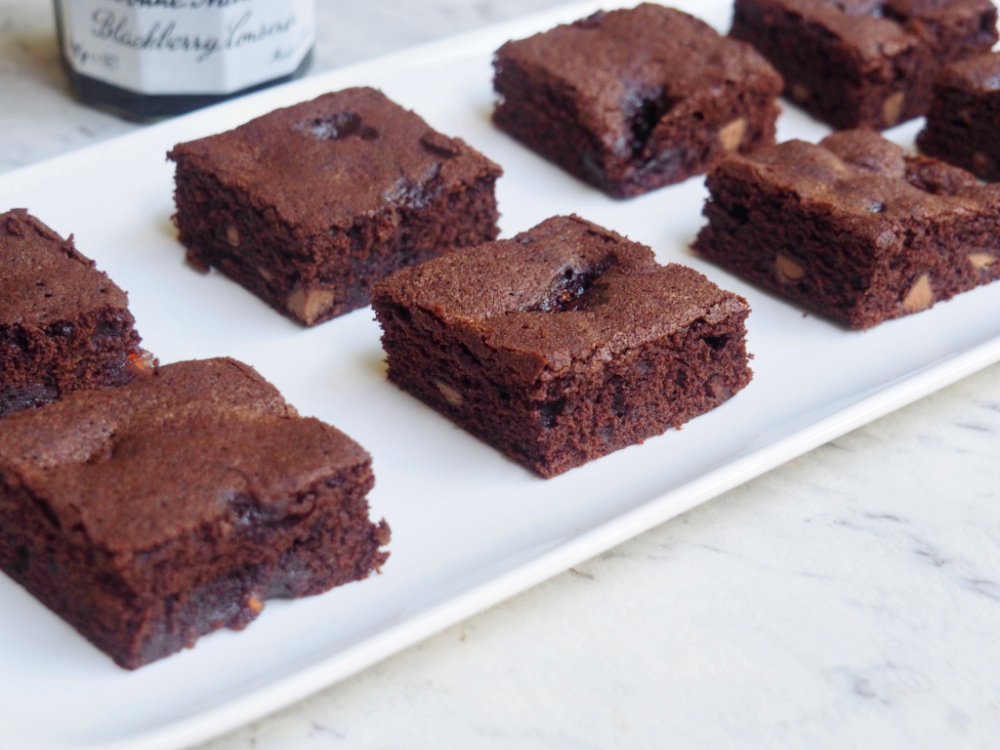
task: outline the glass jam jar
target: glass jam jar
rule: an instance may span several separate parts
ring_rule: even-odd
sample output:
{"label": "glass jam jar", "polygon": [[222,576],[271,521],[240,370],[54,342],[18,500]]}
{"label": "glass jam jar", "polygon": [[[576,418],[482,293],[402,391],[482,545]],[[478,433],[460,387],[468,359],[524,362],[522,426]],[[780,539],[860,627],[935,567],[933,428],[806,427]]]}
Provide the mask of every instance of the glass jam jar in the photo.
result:
{"label": "glass jam jar", "polygon": [[315,0],[54,0],[62,60],[78,97],[84,102],[131,119],[150,120],[175,115],[301,76],[311,64],[315,39]]}

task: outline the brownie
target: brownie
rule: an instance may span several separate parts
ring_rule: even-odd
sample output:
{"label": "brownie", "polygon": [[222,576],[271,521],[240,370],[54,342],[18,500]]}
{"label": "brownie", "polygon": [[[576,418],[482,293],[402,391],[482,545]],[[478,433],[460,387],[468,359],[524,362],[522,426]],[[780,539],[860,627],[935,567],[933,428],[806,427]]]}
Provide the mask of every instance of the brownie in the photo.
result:
{"label": "brownie", "polygon": [[383,329],[389,379],[468,431],[546,478],[678,426],[726,401],[750,382],[744,323],[750,310],[744,299],[719,288],[694,270],[677,264],[657,265],[651,249],[574,216],[552,218],[512,239],[496,241],[401,271],[374,285],[373,306]]}
{"label": "brownie", "polygon": [[368,304],[370,284],[393,271],[459,247],[491,240],[497,235],[494,188],[501,169],[465,143],[432,130],[419,116],[397,105],[372,88],[352,88],[267,114],[231,131],[176,146],[167,156],[176,162],[176,224],[190,262],[204,270],[213,265],[279,311],[306,325],[313,325]]}
{"label": "brownie", "polygon": [[841,130],[866,126],[882,130],[927,113],[930,102],[932,76],[942,64],[988,51],[997,40],[997,10],[989,0],[736,0],[730,36],[753,43],[784,76],[786,95],[813,115]]}
{"label": "brownie", "polygon": [[597,13],[585,19],[522,40],[507,42],[496,52],[494,86],[499,98],[492,118],[497,126],[579,178],[616,197],[629,197],[702,173],[727,152],[747,152],[763,144],[773,144],[782,80],[766,60],[749,46],[719,35],[707,24],[683,12],[649,3],[632,9]]}
{"label": "brownie", "polygon": [[131,380],[145,353],[138,347],[140,339],[128,308],[127,295],[90,261],[75,249],[72,237],[66,240],[21,208],[0,215],[0,416],[49,403],[74,390],[118,386]]}
{"label": "brownie", "polygon": [[957,62],[942,68],[934,79],[934,98],[927,116],[926,128],[918,135],[917,144],[922,152],[966,169],[987,181],[1000,181],[1000,53],[993,53]]}
{"label": "brownie", "polygon": [[267,597],[304,597],[365,576],[385,562],[389,526],[369,522],[366,494],[373,484],[370,456],[346,435],[315,419],[303,418],[252,368],[231,359],[173,363],[118,389],[77,392],[43,408],[10,416],[0,431],[0,568],[124,668],[133,669],[192,645],[201,635],[223,627],[242,629],[259,614]]}
{"label": "brownie", "polygon": [[928,157],[913,156],[869,129],[837,132],[817,145],[792,140],[745,157],[736,155],[724,161],[707,177],[710,198],[703,210],[709,221],[697,238],[694,248],[707,258],[798,303],[854,328],[869,328],[885,320],[924,310],[939,301],[1000,278],[1000,186],[982,185],[968,172]]}

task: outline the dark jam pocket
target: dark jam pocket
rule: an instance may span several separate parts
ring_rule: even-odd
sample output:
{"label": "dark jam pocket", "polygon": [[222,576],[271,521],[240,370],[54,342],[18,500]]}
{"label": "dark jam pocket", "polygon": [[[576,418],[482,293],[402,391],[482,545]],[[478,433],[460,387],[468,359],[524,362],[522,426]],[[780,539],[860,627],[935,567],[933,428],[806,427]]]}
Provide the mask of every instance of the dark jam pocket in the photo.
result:
{"label": "dark jam pocket", "polygon": [[617,263],[616,256],[608,256],[597,263],[585,268],[567,267],[554,279],[547,296],[524,312],[536,312],[559,313],[583,309],[590,300],[586,300],[587,293],[592,290],[601,276]]}
{"label": "dark jam pocket", "polygon": [[634,89],[627,94],[622,107],[631,136],[631,147],[632,157],[637,159],[643,156],[652,133],[659,122],[676,104],[679,100],[668,97],[664,88],[652,89],[639,87]]}
{"label": "dark jam pocket", "polygon": [[340,140],[352,136],[357,136],[364,140],[375,140],[380,136],[376,129],[364,124],[362,118],[354,112],[343,112],[309,120],[298,123],[295,127],[321,140]]}

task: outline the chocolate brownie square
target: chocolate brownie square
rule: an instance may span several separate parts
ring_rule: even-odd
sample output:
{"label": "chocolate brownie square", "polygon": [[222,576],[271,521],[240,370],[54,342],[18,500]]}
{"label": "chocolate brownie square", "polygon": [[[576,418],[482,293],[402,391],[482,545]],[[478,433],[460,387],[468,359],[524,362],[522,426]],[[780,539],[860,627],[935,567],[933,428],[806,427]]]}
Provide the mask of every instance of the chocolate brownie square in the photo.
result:
{"label": "chocolate brownie square", "polygon": [[178,145],[168,155],[176,164],[176,223],[189,260],[200,268],[216,267],[281,312],[306,325],[314,325],[367,304],[371,283],[391,272],[456,248],[489,240],[497,235],[494,185],[502,170],[462,141],[435,132],[419,116],[400,107],[372,88],[353,88],[325,95],[314,100],[267,114],[229,132]]}
{"label": "chocolate brownie square", "polygon": [[41,409],[10,416],[0,431],[0,568],[122,666],[131,670],[194,644],[200,636],[222,627],[242,629],[260,613],[265,598],[309,596],[366,576],[385,561],[389,527],[370,523],[365,495],[373,483],[370,456],[348,437],[316,419],[302,418],[252,368],[230,359],[174,363],[118,389],[78,392]]}
{"label": "chocolate brownie square", "polygon": [[736,0],[730,36],[753,43],[784,76],[786,95],[817,118],[841,130],[865,126],[883,130],[926,113],[930,103],[932,77],[944,63],[988,51],[997,40],[997,11],[990,0]]}
{"label": "chocolate brownie square", "polygon": [[658,266],[650,249],[577,217],[555,217],[511,239],[493,242],[401,271],[374,285],[373,306],[383,329],[389,379],[476,436],[546,478],[666,431],[718,406],[750,382],[744,323],[750,310],[744,298],[722,290],[694,270],[677,264]]}
{"label": "chocolate brownie square", "polygon": [[745,157],[732,157],[721,163],[707,178],[710,197],[703,211],[709,220],[693,246],[705,257],[796,302],[854,328],[869,328],[891,318],[925,310],[936,302],[1000,278],[1000,186],[982,185],[968,172],[933,159],[911,155],[871,130],[837,132],[817,145],[792,140]]}
{"label": "chocolate brownie square", "polygon": [[65,239],[21,208],[0,215],[0,417],[28,408],[40,406],[78,389],[115,387],[130,381],[143,358],[126,294],[74,247],[72,237]]}
{"label": "chocolate brownie square", "polygon": [[927,116],[926,128],[918,135],[917,144],[922,152],[966,169],[987,181],[1000,181],[1000,53],[993,53],[954,63],[941,69],[934,80],[934,98]]}
{"label": "chocolate brownie square", "polygon": [[644,3],[633,9],[604,12],[526,39],[506,43],[496,52],[494,86],[499,98],[493,117],[495,125],[579,178],[616,197],[628,197],[683,180],[705,171],[725,153],[749,151],[763,144],[773,144],[782,80],[766,60],[749,46],[721,36],[705,23],[681,11]]}

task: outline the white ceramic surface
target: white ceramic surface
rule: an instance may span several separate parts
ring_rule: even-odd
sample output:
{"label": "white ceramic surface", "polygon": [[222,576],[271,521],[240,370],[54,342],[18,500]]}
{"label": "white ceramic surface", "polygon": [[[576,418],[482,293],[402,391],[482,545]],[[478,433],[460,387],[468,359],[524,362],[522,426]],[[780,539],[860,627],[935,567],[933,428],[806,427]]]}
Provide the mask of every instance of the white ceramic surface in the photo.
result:
{"label": "white ceramic surface", "polygon": [[[0,205],[25,205],[60,231],[76,233],[79,245],[128,290],[144,340],[164,361],[229,353],[253,363],[304,411],[332,421],[366,445],[375,457],[378,483],[371,502],[394,525],[393,557],[380,577],[308,601],[270,603],[263,617],[243,634],[216,634],[186,653],[131,675],[122,673],[5,578],[0,583],[0,675],[0,746],[176,747],[237,725],[326,684],[851,428],[998,358],[997,289],[981,289],[926,313],[862,334],[845,332],[745,285],[691,256],[685,248],[699,227],[703,191],[698,180],[626,203],[610,201],[567,177],[489,128],[489,52],[500,42],[584,13],[580,6],[317,78],[163,125],[0,178]],[[446,132],[463,136],[507,168],[499,190],[505,236],[553,213],[573,211],[651,244],[663,260],[681,260],[747,296],[756,310],[750,321],[757,379],[745,392],[722,408],[684,428],[547,482],[534,478],[388,386],[382,376],[376,328],[365,310],[311,331],[300,330],[218,275],[201,277],[184,266],[170,226],[170,170],[161,155],[172,143],[233,125],[271,108],[356,83],[375,84]],[[819,138],[824,131],[793,111],[782,119],[782,137]],[[723,4],[703,3],[694,8],[724,22]],[[890,134],[904,143],[912,140],[913,128]]]}

